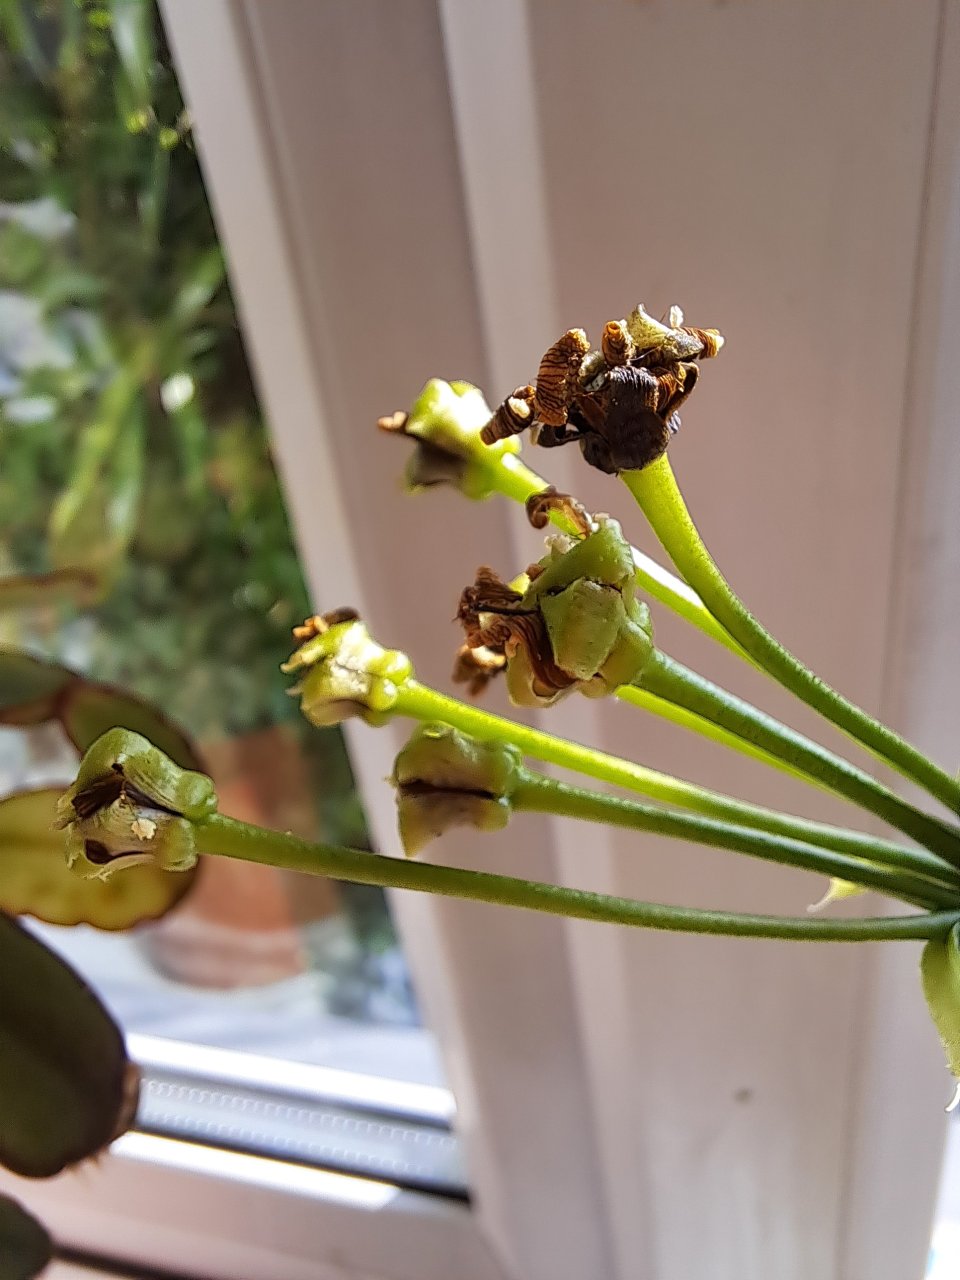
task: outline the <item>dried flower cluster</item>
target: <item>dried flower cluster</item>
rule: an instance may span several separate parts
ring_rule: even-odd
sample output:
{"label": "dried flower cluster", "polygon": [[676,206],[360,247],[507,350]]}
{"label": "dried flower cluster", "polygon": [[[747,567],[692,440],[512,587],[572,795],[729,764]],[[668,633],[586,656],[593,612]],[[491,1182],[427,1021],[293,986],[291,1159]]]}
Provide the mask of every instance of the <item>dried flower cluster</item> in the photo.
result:
{"label": "dried flower cluster", "polygon": [[529,431],[534,442],[548,448],[578,441],[586,462],[609,475],[645,467],[665,452],[671,435],[680,427],[679,409],[692,392],[699,375],[699,360],[717,355],[724,341],[718,330],[684,327],[681,309],[672,307],[665,323],[648,316],[641,303],[626,319],[609,321],[604,328],[599,352],[592,349],[584,329],[571,329],[547,350],[540,363],[536,383],[518,388],[502,402],[480,434],[487,445]]}

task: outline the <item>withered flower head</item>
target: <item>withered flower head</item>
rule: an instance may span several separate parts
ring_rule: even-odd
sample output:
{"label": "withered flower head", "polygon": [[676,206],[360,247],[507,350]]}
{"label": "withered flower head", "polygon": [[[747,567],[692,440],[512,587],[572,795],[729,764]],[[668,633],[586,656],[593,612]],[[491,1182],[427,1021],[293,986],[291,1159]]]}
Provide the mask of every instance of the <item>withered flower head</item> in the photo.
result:
{"label": "withered flower head", "polygon": [[[519,440],[494,436],[491,455],[481,439],[481,431],[491,420],[491,412],[481,392],[471,384],[434,379],[427,383],[408,414],[399,412],[378,421],[381,430],[413,440],[415,447],[405,472],[406,485],[412,490],[448,483],[460,489],[467,497],[479,500],[487,497],[495,490],[491,480],[491,462],[506,453],[519,453]],[[513,437],[517,431],[503,431],[503,437]]]}
{"label": "withered flower head", "polygon": [[337,724],[350,717],[359,716],[371,725],[381,725],[390,719],[402,685],[413,676],[412,664],[406,655],[398,651],[384,649],[372,639],[366,627],[353,610],[340,609],[308,619],[304,626],[295,628],[294,636],[303,642],[281,669],[287,673],[303,671],[303,678],[289,692],[301,697],[301,710],[308,720],[320,727]]}
{"label": "withered flower head", "polygon": [[502,829],[510,819],[512,794],[522,775],[520,752],[511,745],[474,739],[449,726],[440,724],[420,724],[397,757],[392,780],[397,791],[398,821],[402,844],[408,857],[416,854],[432,839],[454,826],[469,826],[485,831]]}
{"label": "withered flower head", "polygon": [[550,348],[541,360],[535,388],[520,388],[501,404],[481,434],[485,441],[496,441],[529,430],[532,441],[549,448],[577,441],[587,463],[609,474],[645,467],[662,455],[680,424],[679,409],[695,387],[699,371],[697,361],[717,355],[724,341],[717,330],[685,327],[680,309],[672,307],[667,322],[653,319],[640,304],[626,319],[609,321],[603,331],[600,351],[592,351],[584,330],[571,329]]}
{"label": "withered flower head", "polygon": [[87,878],[104,878],[124,867],[155,861],[167,870],[184,870],[194,865],[197,854],[194,823],[204,821],[216,810],[217,800],[212,780],[202,774],[181,768],[139,734],[117,728],[102,735],[83,756],[76,780],[57,803],[57,826],[66,829],[68,862]]}
{"label": "withered flower head", "polygon": [[474,584],[463,591],[458,611],[468,647],[503,656],[510,699],[520,706],[547,706],[575,688],[590,696],[603,696],[638,678],[654,650],[648,607],[637,599],[633,555],[616,522],[600,516],[596,530],[572,544],[554,538],[547,556],[529,570],[524,591],[504,582],[489,568],[479,570]]}

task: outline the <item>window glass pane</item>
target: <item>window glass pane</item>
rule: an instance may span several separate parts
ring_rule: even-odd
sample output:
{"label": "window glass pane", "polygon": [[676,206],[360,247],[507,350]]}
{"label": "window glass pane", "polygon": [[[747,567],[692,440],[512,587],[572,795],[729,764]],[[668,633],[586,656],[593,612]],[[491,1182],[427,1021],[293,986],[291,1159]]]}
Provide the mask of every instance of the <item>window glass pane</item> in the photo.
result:
{"label": "window glass pane", "polygon": [[[0,46],[0,572],[37,574],[59,569],[81,575],[38,605],[0,615],[0,642],[61,660],[92,678],[135,691],[188,731],[217,784],[221,809],[232,816],[316,838],[365,846],[369,839],[341,733],[306,726],[278,668],[291,649],[290,628],[310,610],[192,138],[156,11],[143,0],[118,5],[42,3],[4,7]],[[186,901],[164,920],[121,935],[40,927],[84,971],[131,1032],[437,1087],[427,1111],[447,1111],[434,1044],[423,1026],[382,891],[211,858]],[[69,781],[77,759],[57,723],[0,731],[0,776],[6,789]],[[207,1056],[210,1063],[244,1074],[235,1061]]]}

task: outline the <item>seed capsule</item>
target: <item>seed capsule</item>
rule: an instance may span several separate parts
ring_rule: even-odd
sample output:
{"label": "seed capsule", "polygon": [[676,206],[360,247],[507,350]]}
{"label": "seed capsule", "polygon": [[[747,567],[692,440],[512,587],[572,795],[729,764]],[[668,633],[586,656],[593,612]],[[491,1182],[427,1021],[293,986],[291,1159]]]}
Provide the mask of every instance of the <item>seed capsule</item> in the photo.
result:
{"label": "seed capsule", "polygon": [[578,388],[581,362],[590,350],[590,344],[583,329],[570,329],[542,357],[538,372],[534,404],[535,416],[547,426],[561,426],[566,422],[569,407]]}

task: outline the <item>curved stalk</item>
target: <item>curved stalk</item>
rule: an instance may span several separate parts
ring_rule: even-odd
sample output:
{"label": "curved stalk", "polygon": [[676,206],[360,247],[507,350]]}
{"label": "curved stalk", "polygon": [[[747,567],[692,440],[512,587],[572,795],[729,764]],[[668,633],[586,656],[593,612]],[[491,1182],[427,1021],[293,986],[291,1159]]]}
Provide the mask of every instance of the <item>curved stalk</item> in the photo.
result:
{"label": "curved stalk", "polygon": [[898,829],[940,854],[956,866],[960,866],[960,830],[919,810],[902,799],[865,772],[748,703],[702,677],[657,649],[640,677],[644,688],[780,759],[811,780],[876,814]]}
{"label": "curved stalk", "polygon": [[729,586],[710,555],[688,511],[666,454],[642,471],[624,471],[620,476],[638,503],[675,566],[713,616],[756,664],[807,704],[906,777],[917,783],[955,812],[960,812],[960,783],[905,740],[827,685],[787,650],[759,623]]}
{"label": "curved stalk", "polygon": [[[676,613],[712,639],[743,658],[748,656],[724,627],[719,624],[691,587],[637,548],[632,547],[637,582],[645,593]],[[506,454],[499,457],[492,457],[488,469],[490,487],[504,496],[523,505],[532,496],[549,488],[548,482],[529,468],[515,455]],[[549,514],[550,522],[560,531],[579,538],[582,533],[563,511],[554,508]]]}
{"label": "curved stalk", "polygon": [[829,920],[720,912],[643,902],[498,875],[417,862],[409,862],[327,844],[312,844],[293,836],[259,828],[217,815],[196,824],[197,843],[205,852],[360,883],[415,890],[537,911],[564,917],[682,932],[814,941],[870,941],[926,939],[945,935],[960,918],[960,910],[892,917]]}
{"label": "curved stalk", "polygon": [[479,739],[512,743],[528,756],[705,816],[864,858],[885,865],[895,865],[917,871],[951,887],[959,883],[956,869],[932,853],[911,849],[859,833],[752,805],[645,767],[489,713],[410,679],[403,683],[393,711],[420,721],[440,721]]}
{"label": "curved stalk", "polygon": [[779,757],[769,753],[748,740],[720,726],[713,721],[645,688],[634,685],[625,685],[617,689],[614,696],[619,700],[713,741],[717,744],[806,782],[812,781],[808,775]]}
{"label": "curved stalk", "polygon": [[819,873],[831,878],[849,881],[926,909],[960,907],[960,888],[949,889],[909,870],[882,866],[787,838],[699,816],[674,812],[564,784],[532,772],[525,772],[524,779],[511,794],[512,808],[575,818],[685,840]]}

